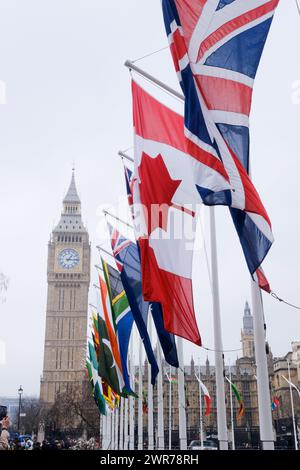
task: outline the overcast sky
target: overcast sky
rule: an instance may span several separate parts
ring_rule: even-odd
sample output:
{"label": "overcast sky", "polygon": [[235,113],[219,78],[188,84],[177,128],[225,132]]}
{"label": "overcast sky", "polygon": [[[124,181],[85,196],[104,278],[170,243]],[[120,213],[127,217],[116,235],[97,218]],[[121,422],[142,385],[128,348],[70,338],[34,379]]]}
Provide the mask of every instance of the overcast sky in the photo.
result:
{"label": "overcast sky", "polygon": [[[123,67],[124,60],[138,58],[167,45],[159,0],[121,0],[113,2],[97,0],[0,0],[0,79],[6,83],[6,104],[0,107],[0,269],[10,280],[5,302],[0,304],[0,343],[6,347],[6,362],[0,364],[0,395],[16,395],[20,383],[27,395],[39,393],[39,382],[42,369],[47,287],[46,280],[47,245],[51,231],[59,218],[62,200],[70,181],[72,165],[75,161],[77,184],[82,201],[84,219],[87,224],[93,248],[93,264],[98,261],[95,245],[103,242],[104,222],[100,215],[103,205],[117,207],[125,194],[122,167],[116,151],[132,147],[131,97],[129,72]],[[291,302],[300,304],[299,281],[299,201],[299,154],[300,104],[292,104],[293,83],[300,79],[300,20],[293,0],[281,0],[271,30],[256,80],[251,120],[251,160],[254,181],[270,216],[276,241],[263,265],[274,291]],[[250,299],[249,277],[243,255],[227,209],[217,208],[217,229],[224,349],[240,349],[240,332],[245,301]],[[300,339],[300,314],[264,295],[267,336],[275,356],[288,352],[292,340]],[[197,317],[204,345],[213,347],[211,296],[203,248],[195,257],[195,290]],[[177,89],[177,78],[167,49],[149,58],[140,61],[139,65]],[[186,362],[193,355],[196,361],[205,362],[206,352],[185,342]],[[227,360],[233,361],[239,352],[227,354]],[[166,95],[163,99],[176,107]],[[91,299],[94,303],[94,293],[92,289]]]}

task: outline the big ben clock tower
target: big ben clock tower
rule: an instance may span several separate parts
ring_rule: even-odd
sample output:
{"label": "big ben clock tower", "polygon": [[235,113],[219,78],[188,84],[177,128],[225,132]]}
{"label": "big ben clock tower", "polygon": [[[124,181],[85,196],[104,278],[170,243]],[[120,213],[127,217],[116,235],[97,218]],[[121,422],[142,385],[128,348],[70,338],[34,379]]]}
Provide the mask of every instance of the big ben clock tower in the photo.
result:
{"label": "big ben clock tower", "polygon": [[88,233],[83,224],[81,216],[81,203],[77,192],[73,170],[70,186],[63,202],[63,207],[60,221],[52,233],[48,246],[48,265],[47,272],[48,288],[43,372],[40,395],[43,402],[48,403],[54,403],[57,393],[70,392],[76,388],[81,390],[84,377],[83,365],[85,357],[87,326],[88,295],[90,280],[90,246]]}

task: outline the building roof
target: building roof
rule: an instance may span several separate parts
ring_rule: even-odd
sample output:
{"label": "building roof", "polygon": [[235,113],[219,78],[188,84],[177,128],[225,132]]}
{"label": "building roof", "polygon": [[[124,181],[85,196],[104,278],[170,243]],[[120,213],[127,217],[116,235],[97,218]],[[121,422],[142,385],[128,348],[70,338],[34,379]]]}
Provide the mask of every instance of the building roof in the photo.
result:
{"label": "building roof", "polygon": [[79,203],[80,205],[80,199],[77,190],[75,180],[75,173],[73,168],[72,173],[71,182],[69,188],[65,197],[63,201],[63,203]]}

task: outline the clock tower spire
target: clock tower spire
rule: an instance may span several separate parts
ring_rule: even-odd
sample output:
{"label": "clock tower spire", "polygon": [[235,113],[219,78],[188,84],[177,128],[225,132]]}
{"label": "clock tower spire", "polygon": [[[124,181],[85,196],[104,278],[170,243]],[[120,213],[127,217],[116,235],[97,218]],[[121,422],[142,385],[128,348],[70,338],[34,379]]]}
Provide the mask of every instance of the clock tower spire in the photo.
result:
{"label": "clock tower spire", "polygon": [[81,390],[84,377],[83,365],[85,356],[87,323],[88,295],[90,280],[90,246],[88,233],[82,222],[81,213],[81,202],[77,190],[75,180],[75,172],[73,168],[71,180],[68,190],[63,200],[63,206],[59,222],[53,231],[48,246],[48,262],[47,275],[48,287],[43,375],[41,381],[41,400],[46,403],[53,403],[58,393],[70,392],[76,388]]}

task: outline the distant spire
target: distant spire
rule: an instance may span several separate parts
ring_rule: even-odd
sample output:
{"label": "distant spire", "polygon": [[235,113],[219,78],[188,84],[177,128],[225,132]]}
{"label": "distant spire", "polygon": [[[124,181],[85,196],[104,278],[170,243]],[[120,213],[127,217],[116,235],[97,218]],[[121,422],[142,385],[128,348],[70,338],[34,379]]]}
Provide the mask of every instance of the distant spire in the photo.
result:
{"label": "distant spire", "polygon": [[194,376],[195,374],[195,363],[192,355],[191,360],[191,375]]}
{"label": "distant spire", "polygon": [[75,180],[75,169],[73,166],[72,170],[72,174],[71,181],[69,188],[65,197],[63,201],[63,203],[79,203],[80,205],[80,199],[77,190]]}
{"label": "distant spire", "polygon": [[206,377],[209,377],[210,375],[210,363],[208,358],[208,354],[207,356],[206,363]]}
{"label": "distant spire", "polygon": [[246,301],[244,311],[244,315],[247,316],[251,316],[251,312],[248,301]]}

